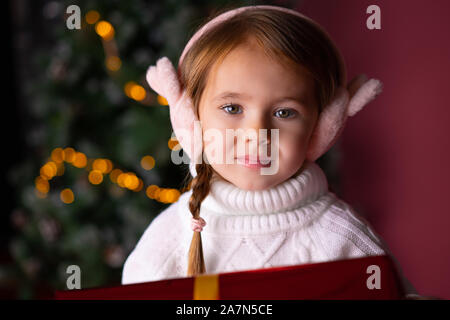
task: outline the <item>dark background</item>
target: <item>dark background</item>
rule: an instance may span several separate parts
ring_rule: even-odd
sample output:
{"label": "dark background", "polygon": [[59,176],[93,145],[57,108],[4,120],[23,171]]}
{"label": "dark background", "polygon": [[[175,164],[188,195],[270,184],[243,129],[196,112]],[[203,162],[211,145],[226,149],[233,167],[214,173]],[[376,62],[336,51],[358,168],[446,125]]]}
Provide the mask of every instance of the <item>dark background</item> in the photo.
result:
{"label": "dark background", "polygon": [[9,239],[13,232],[10,223],[9,214],[15,206],[12,200],[15,194],[13,189],[9,184],[6,178],[6,174],[12,165],[25,157],[26,146],[24,142],[24,130],[22,120],[22,111],[19,107],[17,100],[16,76],[14,70],[14,65],[16,61],[14,58],[12,42],[12,24],[10,12],[10,1],[4,3],[4,10],[1,11],[4,35],[3,40],[4,59],[3,88],[3,117],[2,126],[3,147],[1,183],[2,189],[2,196],[4,207],[0,216],[0,238],[1,249],[0,258],[0,263],[4,263],[10,261],[10,257],[7,249]]}

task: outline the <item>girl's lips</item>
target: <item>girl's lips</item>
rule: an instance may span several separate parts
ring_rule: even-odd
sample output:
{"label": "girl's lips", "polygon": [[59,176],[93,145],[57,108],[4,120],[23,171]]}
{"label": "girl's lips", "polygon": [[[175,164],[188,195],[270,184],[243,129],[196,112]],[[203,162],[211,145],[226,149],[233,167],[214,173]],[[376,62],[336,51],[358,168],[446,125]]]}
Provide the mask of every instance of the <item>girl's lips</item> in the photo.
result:
{"label": "girl's lips", "polygon": [[270,167],[271,163],[270,162],[270,158],[268,163],[265,163],[268,161],[264,161],[265,164],[261,163],[259,159],[248,156],[244,156],[246,157],[237,157],[238,162],[237,163],[249,168],[255,168]]}

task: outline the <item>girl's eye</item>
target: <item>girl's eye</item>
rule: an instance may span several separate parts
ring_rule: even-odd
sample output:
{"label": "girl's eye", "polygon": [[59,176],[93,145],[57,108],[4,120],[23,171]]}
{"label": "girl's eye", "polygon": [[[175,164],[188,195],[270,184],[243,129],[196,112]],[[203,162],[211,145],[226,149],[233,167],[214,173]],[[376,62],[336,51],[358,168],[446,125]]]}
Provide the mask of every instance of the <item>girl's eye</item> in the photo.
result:
{"label": "girl's eye", "polygon": [[232,114],[237,114],[243,112],[237,112],[240,108],[241,107],[235,104],[230,103],[221,107],[221,109],[225,110],[227,113]]}
{"label": "girl's eye", "polygon": [[[241,107],[238,105],[231,103],[229,103],[219,108],[224,109],[226,113],[231,114],[238,114],[242,113]],[[290,118],[294,116],[295,116],[295,111],[290,109],[280,109],[275,112],[275,115],[280,118]]]}
{"label": "girl's eye", "polygon": [[295,115],[295,112],[290,109],[280,109],[275,112],[276,115],[281,118],[287,118],[291,117]]}

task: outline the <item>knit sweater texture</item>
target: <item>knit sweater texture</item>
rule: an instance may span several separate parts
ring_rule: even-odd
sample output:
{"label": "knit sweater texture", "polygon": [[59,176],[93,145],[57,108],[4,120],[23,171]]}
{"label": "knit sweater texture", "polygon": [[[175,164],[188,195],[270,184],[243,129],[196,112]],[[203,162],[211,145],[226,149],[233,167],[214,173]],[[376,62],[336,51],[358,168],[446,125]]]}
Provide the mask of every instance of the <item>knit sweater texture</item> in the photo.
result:
{"label": "knit sweater texture", "polygon": [[[223,179],[213,179],[210,192],[201,205],[200,216],[207,222],[201,234],[206,273],[218,273],[331,261],[386,254],[392,258],[408,295],[417,295],[416,290],[404,276],[397,260],[392,255],[387,245],[366,219],[356,213],[354,209],[328,189],[327,178],[320,166],[313,162],[306,160],[302,168],[291,178],[273,187],[263,190],[244,190]],[[189,246],[193,235],[191,227],[191,214],[187,205],[193,190],[189,190],[181,195],[177,202],[170,205],[154,218],[125,262],[122,275],[122,284],[127,284],[186,277]]]}

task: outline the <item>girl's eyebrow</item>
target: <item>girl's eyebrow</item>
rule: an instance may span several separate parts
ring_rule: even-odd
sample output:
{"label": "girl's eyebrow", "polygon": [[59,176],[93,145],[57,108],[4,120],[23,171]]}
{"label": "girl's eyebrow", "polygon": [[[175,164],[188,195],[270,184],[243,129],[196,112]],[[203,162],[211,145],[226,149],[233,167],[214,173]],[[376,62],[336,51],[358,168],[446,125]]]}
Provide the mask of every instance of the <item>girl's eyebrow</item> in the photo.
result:
{"label": "girl's eyebrow", "polygon": [[[239,98],[244,99],[248,99],[252,97],[248,94],[242,93],[227,91],[226,91],[222,93],[213,98],[213,101],[217,101],[231,99],[235,99]],[[299,103],[299,104],[303,106],[305,105],[304,101],[305,100],[298,97],[287,96],[279,99],[278,98],[276,102],[295,101]]]}
{"label": "girl's eyebrow", "polygon": [[235,92],[227,91],[226,91],[222,93],[213,98],[213,101],[220,100],[232,99],[237,98],[247,99],[251,97],[248,94]]}

